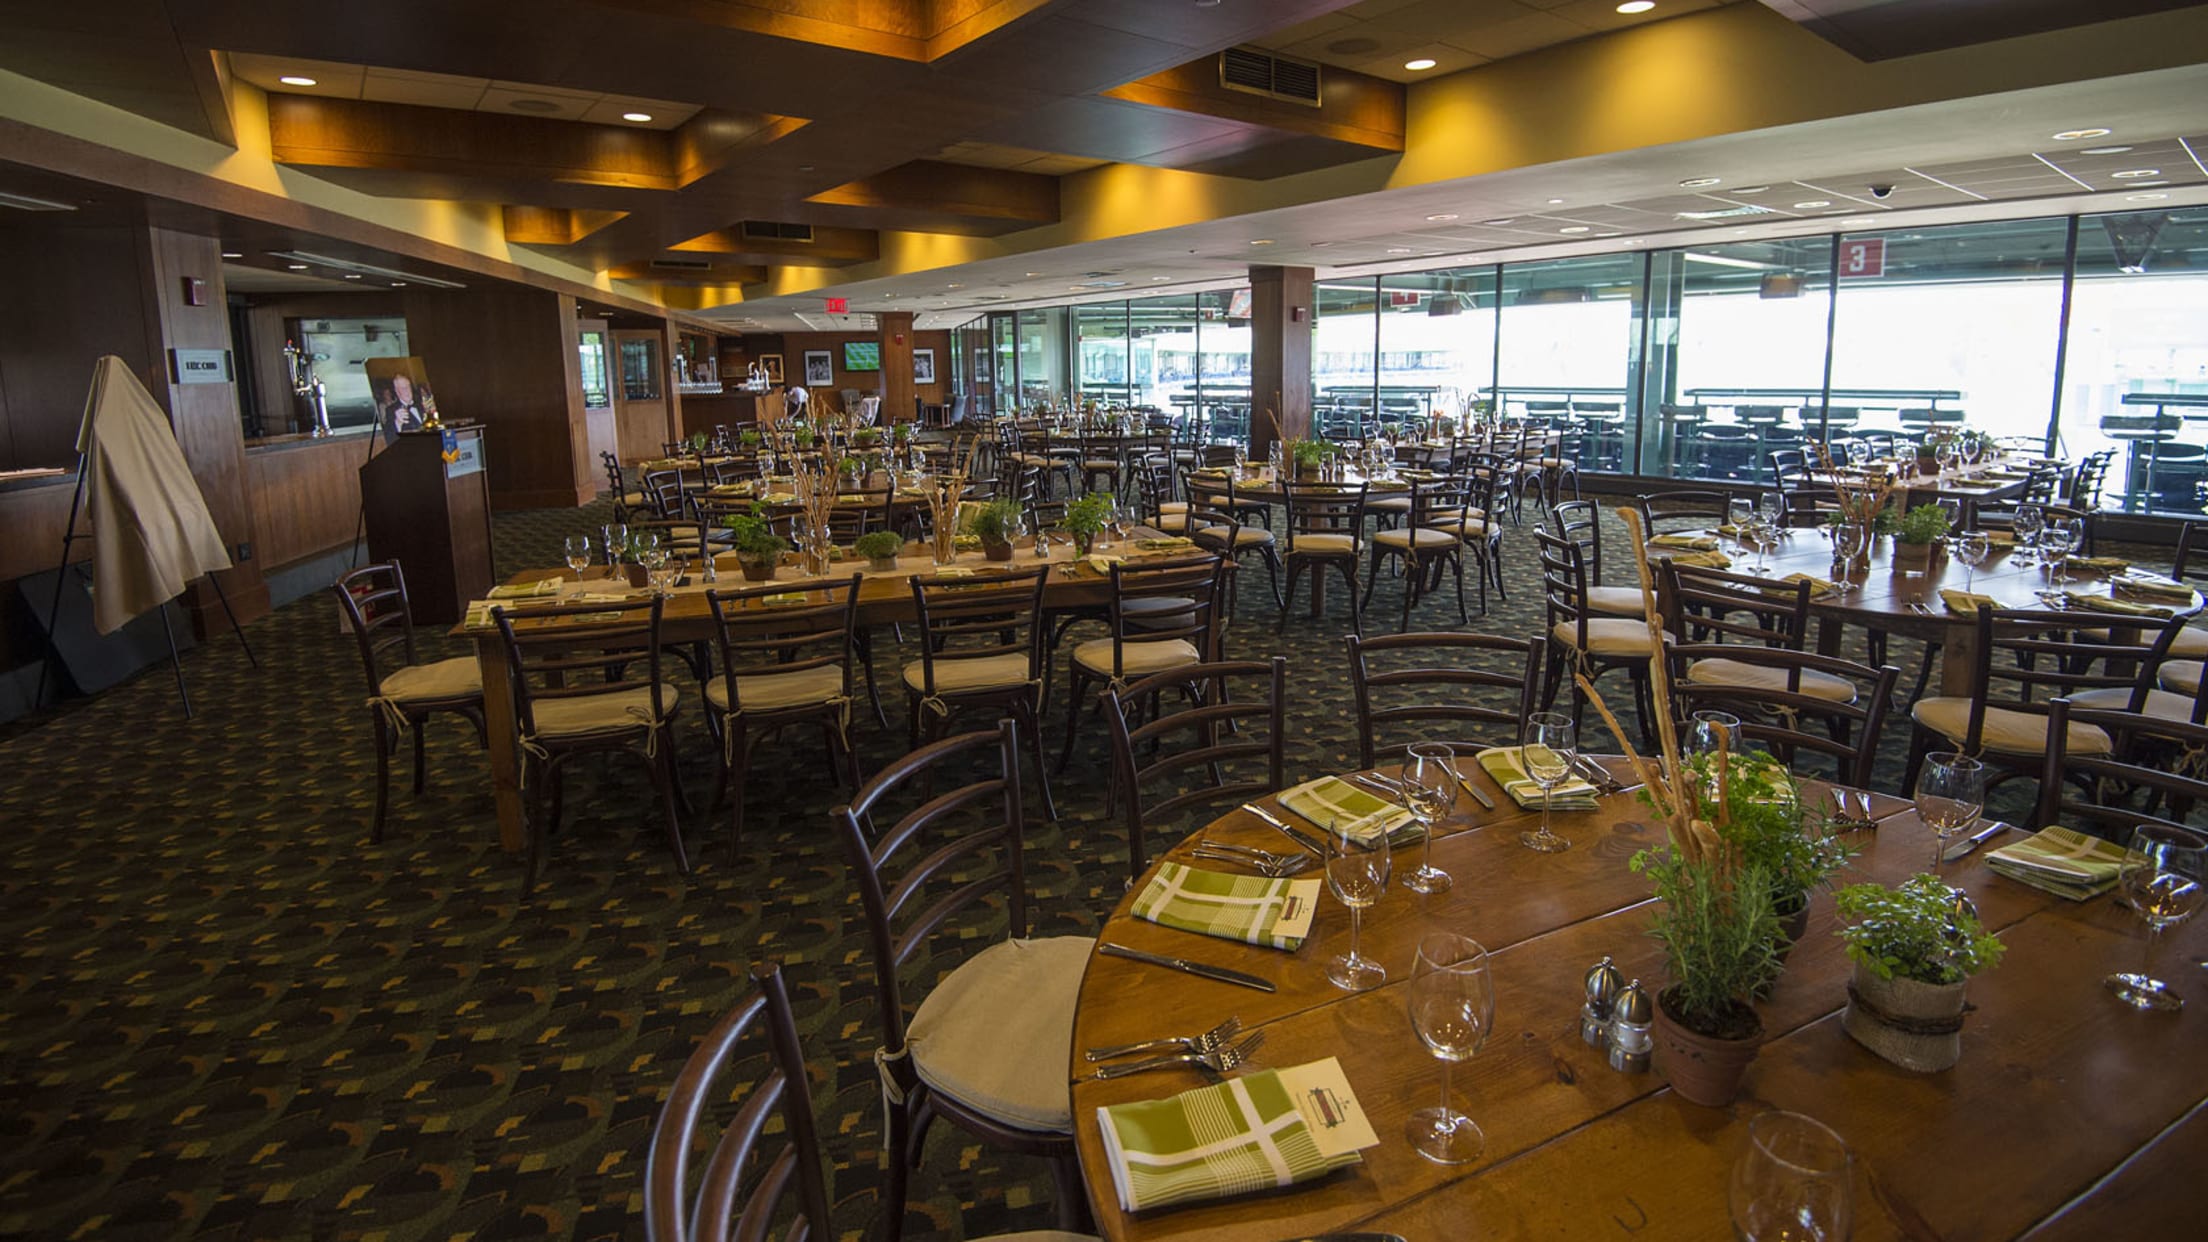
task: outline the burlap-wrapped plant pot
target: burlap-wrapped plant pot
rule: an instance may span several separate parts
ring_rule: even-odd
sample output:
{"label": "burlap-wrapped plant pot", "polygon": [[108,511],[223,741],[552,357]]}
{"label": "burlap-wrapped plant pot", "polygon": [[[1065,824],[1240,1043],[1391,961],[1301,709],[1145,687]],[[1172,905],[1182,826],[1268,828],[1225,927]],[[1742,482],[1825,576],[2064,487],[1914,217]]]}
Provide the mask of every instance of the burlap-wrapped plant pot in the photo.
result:
{"label": "burlap-wrapped plant pot", "polygon": [[1905,978],[1882,979],[1858,966],[1849,985],[1849,1002],[1842,1021],[1847,1034],[1885,1060],[1916,1072],[1937,1072],[1951,1067],[1959,1060],[1968,981],[1936,986]]}

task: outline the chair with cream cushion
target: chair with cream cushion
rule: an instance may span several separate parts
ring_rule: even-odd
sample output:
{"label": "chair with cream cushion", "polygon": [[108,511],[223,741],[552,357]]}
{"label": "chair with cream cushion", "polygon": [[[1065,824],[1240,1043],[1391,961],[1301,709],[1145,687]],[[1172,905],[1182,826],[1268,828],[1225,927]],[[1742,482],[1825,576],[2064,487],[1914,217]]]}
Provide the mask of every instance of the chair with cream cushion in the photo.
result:
{"label": "chair with cream cushion", "polygon": [[[1804,649],[1811,583],[1778,581],[1709,568],[1681,567],[1668,558],[1657,561],[1666,630],[1683,642],[1718,647]],[[1858,689],[1854,680],[1808,668],[1798,669],[1798,681],[1779,687],[1765,666],[1733,659],[1728,651],[1679,664],[1677,681],[1708,685],[1738,684],[1761,689],[1786,688],[1831,703],[1852,704]]]}
{"label": "chair with cream cushion", "polygon": [[480,744],[487,745],[479,660],[470,655],[417,664],[410,602],[401,566],[395,561],[366,566],[341,577],[331,588],[361,653],[370,695],[367,701],[375,740],[377,763],[377,791],[370,838],[381,842],[387,813],[390,760],[402,727],[413,743],[413,792],[419,797],[426,785],[426,720],[437,712],[452,712],[474,723]]}
{"label": "chair with cream cushion", "polygon": [[1465,632],[1426,632],[1368,638],[1346,635],[1362,768],[1375,768],[1379,756],[1378,725],[1402,726],[1389,749],[1421,740],[1442,741],[1460,755],[1516,741],[1524,720],[1535,711],[1541,660],[1547,644],[1536,637],[1520,638]]}
{"label": "chair with cream cushion", "polygon": [[[1129,846],[1129,884],[1138,883],[1148,866],[1148,834],[1170,818],[1183,819],[1191,807],[1232,806],[1277,792],[1284,786],[1286,659],[1276,655],[1268,661],[1214,662],[1170,668],[1121,687],[1110,687],[1100,696],[1110,732],[1115,787],[1121,794]],[[1187,704],[1185,710],[1167,711],[1162,704],[1169,695]],[[1195,826],[1219,812],[1215,810],[1177,826]],[[1229,695],[1229,684],[1244,686],[1244,692]]]}
{"label": "chair with cream cushion", "polygon": [[[2125,619],[2124,629],[2080,631],[2077,611],[1980,608],[1975,616],[1977,651],[1968,695],[1920,697],[1910,708],[1914,726],[1903,790],[1912,789],[1926,752],[1950,746],[1999,768],[1988,783],[2014,776],[2038,777],[2050,741],[2047,703],[2053,698],[2087,694],[2095,707],[2144,715],[2150,690],[2182,620]],[[2091,725],[2072,723],[2063,744],[2074,754],[2108,754],[2111,743],[2106,733]]]}
{"label": "chair with cream cushion", "polygon": [[971,708],[1015,720],[1034,760],[1045,817],[1057,818],[1041,747],[1039,720],[1047,680],[1043,638],[1047,625],[1042,605],[1049,565],[1037,565],[979,579],[916,575],[909,581],[919,630],[919,657],[902,670],[908,701],[908,748],[915,749],[948,733],[953,716]]}
{"label": "chair with cream cushion", "polygon": [[2049,703],[2050,737],[2096,735],[2110,739],[2110,747],[2079,752],[2058,743],[2048,747],[2040,774],[2041,788],[2035,823],[2042,827],[2060,824],[2121,842],[2132,828],[2146,822],[2180,827],[2198,833],[2208,830],[2208,782],[2198,766],[2199,756],[2208,752],[2208,724],[2079,707],[2074,698],[2059,698]]}
{"label": "chair with cream cushion", "polygon": [[1383,562],[1392,559],[1401,561],[1404,596],[1398,632],[1407,632],[1411,608],[1429,589],[1429,576],[1437,587],[1443,567],[1454,571],[1461,624],[1470,624],[1465,604],[1463,564],[1465,544],[1460,535],[1468,519],[1470,479],[1466,476],[1443,474],[1411,483],[1410,506],[1401,525],[1375,532],[1370,538],[1371,557],[1363,596],[1357,604],[1359,615],[1369,603],[1380,577]]}
{"label": "chair with cream cushion", "polygon": [[1636,500],[1642,519],[1642,529],[1648,535],[1678,531],[1711,531],[1727,521],[1730,493],[1721,491],[1680,490],[1639,495]]}
{"label": "chair with cream cushion", "polygon": [[1364,509],[1367,496],[1366,485],[1321,484],[1281,480],[1279,485],[1284,497],[1286,541],[1283,557],[1287,578],[1282,596],[1281,623],[1284,627],[1299,578],[1307,571],[1314,572],[1313,595],[1315,609],[1321,588],[1318,576],[1330,568],[1339,571],[1346,583],[1353,631],[1360,632],[1357,616],[1358,589],[1357,566],[1364,553]]}
{"label": "chair with cream cushion", "polygon": [[[580,755],[605,752],[632,753],[643,760],[653,780],[663,815],[665,833],[680,873],[690,875],[677,812],[680,793],[673,728],[680,693],[662,678],[661,616],[665,597],[655,595],[643,602],[590,602],[530,608],[520,614],[498,605],[489,611],[506,653],[513,690],[529,857],[522,896],[532,896],[547,838],[560,819],[562,786],[566,764]],[[539,807],[549,792],[549,808]]]}
{"label": "chair with cream cushion", "polygon": [[1580,544],[1589,580],[1587,601],[1590,611],[1599,615],[1645,619],[1648,594],[1637,583],[1629,586],[1603,586],[1603,552],[1599,511],[1596,501],[1576,500],[1557,504],[1550,509],[1550,532]]}
{"label": "chair with cream cushion", "polygon": [[811,583],[797,591],[782,583],[705,593],[720,651],[720,671],[705,683],[709,728],[721,745],[713,805],[734,790],[730,842],[740,850],[747,778],[755,742],[794,726],[818,727],[828,750],[832,775],[856,787],[859,776],[848,733],[852,689],[853,625],[860,574],[844,580]]}
{"label": "chair with cream cushion", "polygon": [[1644,742],[1652,744],[1653,707],[1650,698],[1650,676],[1656,645],[1646,621],[1595,617],[1586,604],[1587,575],[1578,544],[1538,528],[1534,530],[1546,611],[1548,649],[1543,697],[1544,707],[1553,705],[1566,680],[1571,678],[1574,719],[1578,723],[1584,715],[1584,694],[1574,674],[1583,675],[1591,685],[1610,670],[1624,669],[1633,685],[1635,710]]}
{"label": "chair with cream cushion", "polygon": [[1070,762],[1089,688],[1099,682],[1118,687],[1165,670],[1213,659],[1217,649],[1225,575],[1232,564],[1216,553],[1199,552],[1153,561],[1122,561],[1111,564],[1111,591],[1107,616],[1108,636],[1077,644],[1070,659],[1066,736],[1057,767],[1062,773]]}
{"label": "chair with cream cushion", "polygon": [[[1682,725],[1700,710],[1722,710],[1740,720],[1742,735],[1767,747],[1791,767],[1802,749],[1833,757],[1835,781],[1856,788],[1868,788],[1899,672],[1893,664],[1878,667],[1778,646],[1702,643],[1668,647],[1673,705]],[[1686,670],[1716,667],[1723,673],[1722,679],[1695,680]],[[1822,732],[1805,727],[1810,721],[1822,725]]]}
{"label": "chair with cream cushion", "polygon": [[[938,1116],[998,1148],[1052,1160],[1060,1226],[1075,1229],[1086,1223],[1086,1199],[1074,1145],[1070,1084],[1074,1016],[1082,977],[1096,942],[1086,937],[1027,938],[1030,914],[1023,859],[1017,724],[1004,719],[993,732],[966,733],[929,744],[888,764],[834,815],[870,935],[883,1039],[874,1056],[888,1116],[885,1131],[888,1174],[883,1207],[888,1239],[901,1237],[908,1177],[930,1122]],[[921,975],[914,960],[930,950],[968,955],[908,1011],[904,978]],[[936,776],[972,770],[978,761],[985,775],[974,783],[945,791]],[[1005,926],[1007,938],[974,952],[984,929]],[[885,824],[892,803],[917,808]],[[935,978],[942,968],[931,962],[924,975]]]}
{"label": "chair with cream cushion", "polygon": [[[1187,533],[1199,546],[1240,564],[1243,557],[1254,554],[1265,564],[1277,606],[1282,600],[1280,572],[1281,565],[1276,536],[1270,528],[1248,522],[1249,507],[1237,498],[1237,478],[1231,472],[1222,479],[1208,481],[1204,487],[1191,487],[1186,526]],[[1230,594],[1224,605],[1231,616],[1236,610],[1238,602],[1237,579],[1230,579]]]}

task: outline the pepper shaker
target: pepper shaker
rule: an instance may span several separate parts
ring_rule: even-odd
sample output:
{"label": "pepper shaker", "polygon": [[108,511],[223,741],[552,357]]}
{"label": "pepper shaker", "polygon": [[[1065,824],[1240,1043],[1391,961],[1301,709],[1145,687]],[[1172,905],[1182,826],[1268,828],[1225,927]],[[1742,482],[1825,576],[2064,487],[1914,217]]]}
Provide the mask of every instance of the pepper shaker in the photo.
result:
{"label": "pepper shaker", "polygon": [[1615,1002],[1607,1040],[1608,1062],[1613,1069],[1630,1073],[1646,1072],[1650,1066],[1652,1012],[1649,997],[1638,979],[1634,979],[1619,992]]}
{"label": "pepper shaker", "polygon": [[1620,984],[1620,975],[1607,954],[1593,967],[1588,970],[1584,978],[1585,997],[1581,1017],[1581,1039],[1590,1046],[1601,1047],[1605,1044],[1612,1017],[1614,1003]]}

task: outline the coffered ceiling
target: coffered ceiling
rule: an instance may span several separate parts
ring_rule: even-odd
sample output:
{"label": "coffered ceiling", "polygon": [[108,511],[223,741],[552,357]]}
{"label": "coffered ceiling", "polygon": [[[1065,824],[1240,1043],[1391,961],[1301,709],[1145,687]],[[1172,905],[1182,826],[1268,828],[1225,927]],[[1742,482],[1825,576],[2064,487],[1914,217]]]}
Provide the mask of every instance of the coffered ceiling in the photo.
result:
{"label": "coffered ceiling", "polygon": [[[1259,44],[1287,54],[1402,82],[1411,82],[1598,34],[1608,33],[1739,0],[1669,0],[1642,13],[1618,13],[1618,0],[1361,0],[1355,3],[1268,36]],[[1407,66],[1422,59],[1434,62],[1417,71]]]}

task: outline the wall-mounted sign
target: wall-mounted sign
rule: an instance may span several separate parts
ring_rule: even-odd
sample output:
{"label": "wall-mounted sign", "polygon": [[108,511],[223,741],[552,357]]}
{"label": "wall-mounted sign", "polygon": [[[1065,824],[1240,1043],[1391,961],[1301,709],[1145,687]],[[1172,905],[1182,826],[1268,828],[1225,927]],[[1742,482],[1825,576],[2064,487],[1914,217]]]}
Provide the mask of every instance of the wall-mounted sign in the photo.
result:
{"label": "wall-mounted sign", "polygon": [[847,313],[847,299],[838,297],[824,299],[826,312],[838,314]]}
{"label": "wall-mounted sign", "polygon": [[1868,238],[1842,241],[1839,253],[1839,272],[1842,277],[1878,278],[1883,276],[1884,238]]}
{"label": "wall-mounted sign", "polygon": [[223,349],[192,349],[174,348],[169,351],[171,380],[177,384],[214,384],[231,382],[232,374],[230,352]]}

